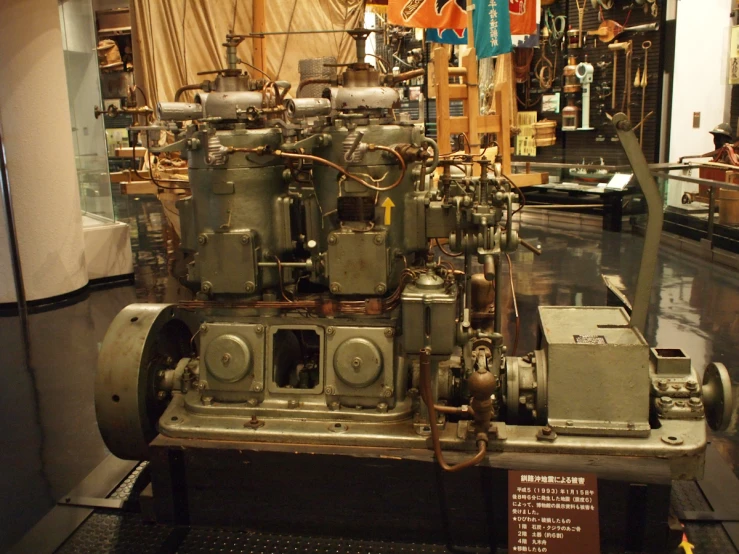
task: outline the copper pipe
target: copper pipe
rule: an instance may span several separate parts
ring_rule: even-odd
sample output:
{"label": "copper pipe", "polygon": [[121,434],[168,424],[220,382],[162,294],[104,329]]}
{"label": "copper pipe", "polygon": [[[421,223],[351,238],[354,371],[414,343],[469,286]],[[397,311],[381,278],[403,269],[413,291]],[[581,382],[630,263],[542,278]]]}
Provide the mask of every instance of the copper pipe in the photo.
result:
{"label": "copper pipe", "polygon": [[424,75],[426,70],[419,68],[395,75],[392,76],[392,83],[395,84],[399,82],[407,80]]}
{"label": "copper pipe", "polygon": [[469,406],[465,407],[458,407],[450,406],[435,404],[434,408],[437,412],[450,415],[457,415],[464,416],[466,415],[472,417],[474,416],[474,412]]}
{"label": "copper pipe", "polygon": [[420,355],[420,388],[421,396],[428,409],[429,415],[429,423],[433,447],[436,459],[441,468],[446,471],[453,472],[459,471],[479,464],[485,457],[487,453],[487,442],[483,440],[477,440],[478,451],[475,456],[455,465],[450,465],[445,462],[441,448],[437,425],[436,408],[433,402],[433,398],[431,390],[431,367],[430,350],[426,348],[421,350]]}
{"label": "copper pipe", "polygon": [[317,77],[311,77],[300,82],[296,91],[295,94],[296,97],[300,97],[300,93],[303,87],[307,85],[314,84],[327,84],[336,85],[336,78]]}
{"label": "copper pipe", "polygon": [[203,83],[198,84],[188,84],[181,87],[176,90],[174,97],[174,102],[178,102],[183,93],[190,90],[199,90],[203,88]]}

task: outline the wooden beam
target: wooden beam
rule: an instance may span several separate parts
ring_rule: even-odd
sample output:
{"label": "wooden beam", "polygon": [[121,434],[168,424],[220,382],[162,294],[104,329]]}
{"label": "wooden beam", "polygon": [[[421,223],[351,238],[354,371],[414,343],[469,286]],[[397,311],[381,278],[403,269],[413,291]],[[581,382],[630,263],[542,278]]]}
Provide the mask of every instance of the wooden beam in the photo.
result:
{"label": "wooden beam", "polygon": [[517,187],[522,188],[538,185],[547,184],[549,183],[549,173],[532,173],[510,174],[506,174]]}
{"label": "wooden beam", "polygon": [[[266,37],[252,37],[252,51],[253,55],[252,64],[259,70],[266,73]],[[264,33],[266,29],[265,20],[265,0],[252,0],[252,34]],[[263,77],[259,75],[253,75],[256,80]]]}
{"label": "wooden beam", "polygon": [[433,60],[435,68],[435,78],[437,122],[437,142],[439,147],[439,151],[442,155],[451,153],[451,147],[450,110],[449,78],[447,50],[442,47],[436,47],[433,53]]}
{"label": "wooden beam", "polygon": [[449,98],[452,100],[458,100],[467,99],[468,95],[468,87],[463,84],[448,84]]}
{"label": "wooden beam", "polygon": [[[134,182],[121,183],[121,194],[134,195],[149,194],[156,195],[162,189],[158,187],[151,181],[132,181]],[[179,194],[187,194],[188,190],[179,188],[168,192]],[[169,182],[167,186],[172,186]]]}

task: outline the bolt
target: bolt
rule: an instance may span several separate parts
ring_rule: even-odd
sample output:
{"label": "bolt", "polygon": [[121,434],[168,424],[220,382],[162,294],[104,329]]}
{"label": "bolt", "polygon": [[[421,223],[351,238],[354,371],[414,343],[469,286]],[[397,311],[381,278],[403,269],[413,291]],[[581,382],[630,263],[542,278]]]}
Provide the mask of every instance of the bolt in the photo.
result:
{"label": "bolt", "polygon": [[206,323],[202,323],[199,328],[199,330],[202,334],[203,333],[207,332],[208,328],[208,326]]}
{"label": "bolt", "polygon": [[299,407],[299,401],[294,399],[290,399],[289,401],[288,399],[287,407],[290,409],[294,409]]}
{"label": "bolt", "polygon": [[632,422],[627,422],[627,429],[632,430],[636,428],[636,425]]}
{"label": "bolt", "polygon": [[382,395],[383,397],[388,398],[392,397],[394,393],[394,391],[393,387],[388,386],[384,386],[383,388]]}
{"label": "bolt", "polygon": [[338,240],[338,237],[334,234],[330,234],[328,238],[328,242],[330,245],[334,245],[337,244]]}
{"label": "bolt", "polygon": [[249,398],[247,401],[247,405],[251,407],[254,407],[258,405],[258,400],[255,398]]}
{"label": "bolt", "polygon": [[661,390],[666,390],[668,387],[668,383],[666,379],[659,379],[657,383],[658,388]]}
{"label": "bolt", "polygon": [[210,282],[206,281],[201,284],[201,288],[202,292],[207,293],[211,291],[212,285]]}
{"label": "bolt", "polygon": [[254,383],[251,388],[255,392],[261,392],[262,390],[262,384],[260,383]]}
{"label": "bolt", "polygon": [[264,330],[264,326],[260,324],[257,324],[255,328],[255,333],[258,334],[262,334]]}
{"label": "bolt", "polygon": [[617,126],[618,129],[623,131],[627,131],[631,130],[631,125],[629,121],[627,120],[623,120],[618,122],[616,126]]}
{"label": "bolt", "polygon": [[384,336],[388,338],[390,338],[394,336],[394,329],[390,328],[386,328],[384,331]]}
{"label": "bolt", "polygon": [[384,236],[381,234],[376,234],[374,237],[374,242],[375,244],[380,245],[384,243]]}
{"label": "bolt", "polygon": [[339,410],[340,408],[340,403],[336,401],[332,401],[334,402],[329,403],[329,409],[333,411]]}
{"label": "bolt", "polygon": [[200,235],[199,235],[197,240],[200,245],[204,245],[207,243],[208,239],[207,235],[203,234],[202,234]]}
{"label": "bolt", "polygon": [[386,285],[383,283],[379,283],[375,288],[375,292],[378,294],[384,294],[386,291]]}
{"label": "bolt", "polygon": [[662,396],[661,398],[660,396],[660,401],[663,406],[672,406],[673,402],[672,398],[671,398],[667,396]]}
{"label": "bolt", "polygon": [[334,387],[329,385],[325,387],[325,394],[329,395],[333,395],[335,391],[334,392]]}
{"label": "bolt", "polygon": [[679,407],[683,407],[685,406],[685,402],[681,400],[675,402],[675,405]]}
{"label": "bolt", "polygon": [[522,395],[522,396],[519,397],[519,403],[523,405],[525,405],[527,401],[526,397]]}
{"label": "bolt", "polygon": [[388,404],[384,402],[379,402],[376,407],[378,412],[382,413],[386,413],[388,410]]}
{"label": "bolt", "polygon": [[570,427],[574,425],[574,422],[571,420],[567,420],[566,423],[567,426]]}
{"label": "bolt", "polygon": [[326,334],[330,336],[335,334],[335,328],[332,326],[330,326],[326,328]]}
{"label": "bolt", "polygon": [[698,382],[693,379],[690,379],[686,381],[685,385],[688,390],[693,391],[697,390],[698,386]]}
{"label": "bolt", "polygon": [[330,288],[330,292],[335,294],[340,292],[341,290],[341,286],[340,284],[335,282],[336,283],[331,283]]}
{"label": "bolt", "polygon": [[696,397],[692,397],[689,399],[689,403],[691,407],[697,407],[703,404],[700,398]]}
{"label": "bolt", "polygon": [[157,392],[157,398],[160,400],[164,400],[166,397],[166,392],[161,390]]}
{"label": "bolt", "polygon": [[676,383],[672,385],[672,388],[675,390],[680,390],[682,386],[681,384],[677,383]]}
{"label": "bolt", "polygon": [[245,290],[247,293],[251,293],[254,292],[255,288],[255,283],[251,281],[247,281],[245,284]]}
{"label": "bolt", "polygon": [[231,355],[228,353],[224,353],[221,359],[222,364],[224,365],[228,365],[231,359]]}
{"label": "bolt", "polygon": [[362,361],[360,357],[355,357],[351,362],[352,367],[358,370],[361,366],[362,365]]}
{"label": "bolt", "polygon": [[553,431],[551,427],[547,425],[548,426],[543,427],[542,430],[542,434],[546,436],[547,436],[551,435]]}
{"label": "bolt", "polygon": [[213,397],[211,396],[203,396],[201,400],[203,405],[208,406],[212,405]]}
{"label": "bolt", "polygon": [[245,234],[241,236],[241,243],[245,245],[249,244],[251,238],[250,236]]}

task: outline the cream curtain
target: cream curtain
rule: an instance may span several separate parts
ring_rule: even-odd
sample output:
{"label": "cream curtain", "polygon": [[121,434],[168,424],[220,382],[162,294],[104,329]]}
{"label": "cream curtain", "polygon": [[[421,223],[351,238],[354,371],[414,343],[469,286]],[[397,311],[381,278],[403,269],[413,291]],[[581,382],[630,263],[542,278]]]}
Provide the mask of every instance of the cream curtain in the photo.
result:
{"label": "cream curtain", "polygon": [[[133,28],[136,82],[145,92],[150,106],[154,106],[159,101],[172,101],[176,90],[185,84],[201,82],[205,79],[213,79],[215,75],[197,75],[198,72],[219,69],[225,66],[223,42],[228,31],[233,28],[236,34],[252,33],[252,0],[131,0]],[[364,0],[265,0],[265,32],[346,29],[363,26]],[[300,59],[330,56],[335,56],[340,64],[355,61],[354,41],[344,33],[269,35],[264,41],[266,53],[266,71],[273,80],[281,79],[290,81],[296,89],[299,80],[298,63]],[[239,58],[248,63],[252,62],[252,40],[247,38],[238,48]],[[244,67],[254,78],[262,77],[257,71]]]}

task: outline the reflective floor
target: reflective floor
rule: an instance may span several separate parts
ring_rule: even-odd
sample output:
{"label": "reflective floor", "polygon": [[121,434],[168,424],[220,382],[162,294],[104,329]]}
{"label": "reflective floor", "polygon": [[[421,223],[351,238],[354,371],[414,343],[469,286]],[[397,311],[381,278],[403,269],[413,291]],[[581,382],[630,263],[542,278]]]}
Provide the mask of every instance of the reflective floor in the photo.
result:
{"label": "reflective floor", "polygon": [[[150,291],[145,284],[91,292],[87,298],[71,306],[30,316],[30,364],[25,363],[25,351],[17,317],[0,318],[0,360],[3,378],[0,388],[0,420],[5,425],[0,439],[0,496],[4,501],[0,509],[0,553],[16,541],[62,497],[93,469],[107,454],[94,422],[93,387],[98,347],[111,320],[119,310],[139,297],[147,301],[163,301],[164,292],[154,279]],[[538,258],[524,250],[512,256],[520,323],[519,355],[532,349],[535,343],[537,305],[605,305],[607,293],[600,274],[614,275],[632,296],[640,259],[642,239],[627,233],[619,234],[583,229],[524,224],[521,236],[541,245],[545,253]],[[701,371],[709,361],[721,361],[730,369],[734,383],[739,382],[739,274],[664,250],[659,255],[658,273],[654,286],[647,339],[663,347],[680,347],[692,360]],[[736,408],[729,430],[713,437],[714,442],[739,476],[739,438]],[[510,337],[514,335],[515,321],[512,309],[506,319]],[[509,287],[505,287],[507,303],[512,307]]]}

